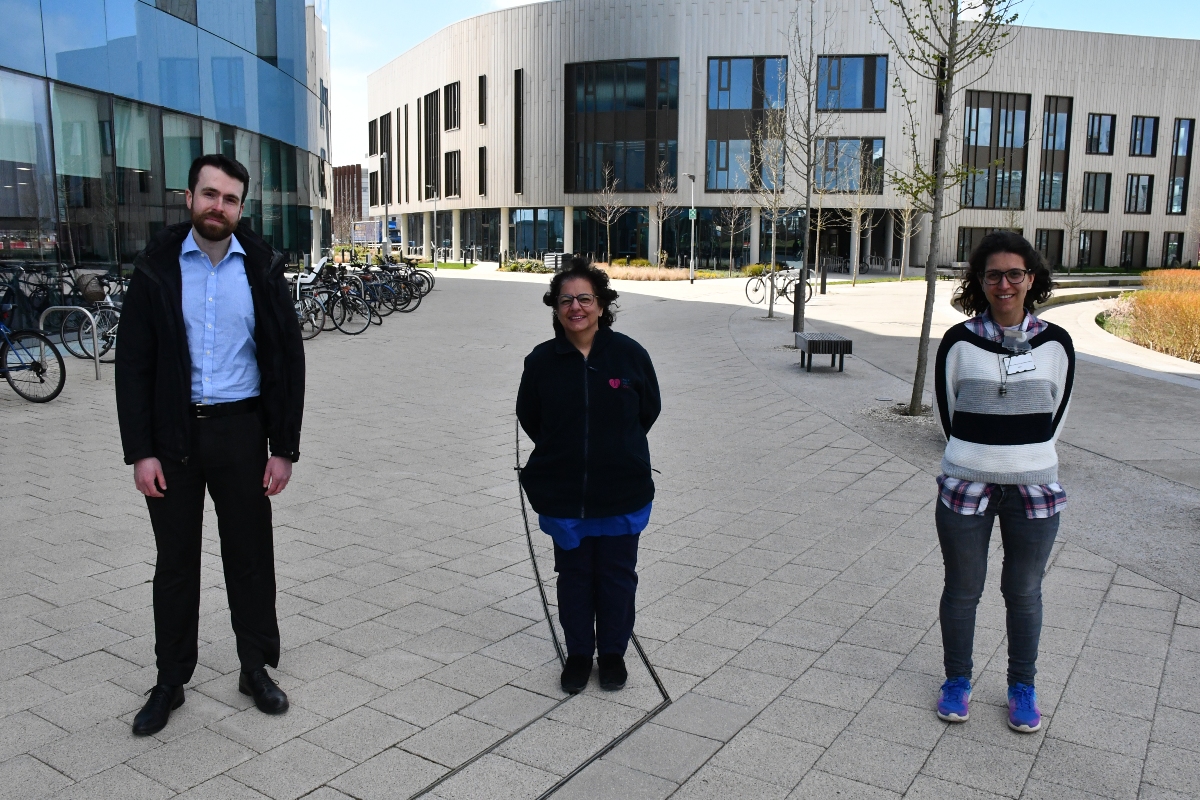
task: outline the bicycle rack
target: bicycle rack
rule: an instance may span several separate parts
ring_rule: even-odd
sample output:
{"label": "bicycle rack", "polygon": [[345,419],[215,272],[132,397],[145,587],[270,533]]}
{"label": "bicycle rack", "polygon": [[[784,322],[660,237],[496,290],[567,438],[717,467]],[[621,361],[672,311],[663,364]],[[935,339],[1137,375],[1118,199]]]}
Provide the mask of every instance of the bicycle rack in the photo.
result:
{"label": "bicycle rack", "polygon": [[96,380],[101,380],[100,357],[98,345],[96,319],[88,309],[77,306],[50,306],[41,313],[38,320],[38,331],[44,333],[44,322],[47,315],[55,311],[82,311],[91,322],[91,333],[93,344],[93,356]]}

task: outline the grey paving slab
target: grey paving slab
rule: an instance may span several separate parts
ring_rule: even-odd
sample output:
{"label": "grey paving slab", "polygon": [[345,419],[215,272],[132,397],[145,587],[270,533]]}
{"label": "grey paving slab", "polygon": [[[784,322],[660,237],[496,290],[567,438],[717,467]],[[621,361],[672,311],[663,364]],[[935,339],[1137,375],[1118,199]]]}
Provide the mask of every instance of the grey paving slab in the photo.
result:
{"label": "grey paving slab", "polygon": [[[1019,737],[1004,725],[1005,617],[998,587],[1001,553],[997,536],[976,635],[977,691],[970,724],[947,727],[931,713],[943,667],[936,605],[942,577],[931,505],[941,441],[934,427],[892,423],[873,413],[875,396],[907,396],[887,366],[899,343],[858,331],[865,348],[842,374],[807,375],[779,340],[786,323],[762,323],[756,310],[655,298],[623,291],[618,327],[648,346],[658,369],[667,409],[651,435],[658,489],[652,522],[641,541],[638,632],[676,703],[561,790],[559,797],[1028,798],[1134,797],[1166,800],[1199,795],[1194,755],[1200,751],[1200,616],[1194,555],[1172,540],[1200,491],[1157,477],[1153,451],[1107,435],[1113,401],[1089,364],[1079,369],[1078,397],[1059,449],[1071,503],[1046,581],[1039,691],[1046,720],[1044,733]],[[110,380],[85,381],[72,363],[66,391],[55,403],[37,408],[0,395],[8,425],[1,433],[0,499],[0,786],[20,796],[242,798],[307,796],[319,800],[407,796],[558,701],[557,668],[529,568],[512,474],[512,404],[522,356],[547,334],[538,285],[449,279],[414,313],[353,340],[328,334],[310,341],[304,457],[288,490],[273,502],[283,653],[277,676],[294,703],[284,717],[263,716],[236,690],[236,661],[211,503],[207,504],[199,665],[185,704],[159,736],[135,740],[127,726],[155,676],[149,580],[155,559],[144,509],[120,461]],[[630,653],[630,686],[611,695],[594,686],[439,788],[435,797],[533,797],[659,702],[656,691]],[[494,309],[499,302],[511,311],[493,324],[486,347],[461,323],[463,311]],[[398,440],[360,436],[382,413],[415,421]],[[1161,416],[1163,428],[1185,429],[1195,410],[1181,394]],[[554,601],[549,541],[535,531],[536,549]]]}

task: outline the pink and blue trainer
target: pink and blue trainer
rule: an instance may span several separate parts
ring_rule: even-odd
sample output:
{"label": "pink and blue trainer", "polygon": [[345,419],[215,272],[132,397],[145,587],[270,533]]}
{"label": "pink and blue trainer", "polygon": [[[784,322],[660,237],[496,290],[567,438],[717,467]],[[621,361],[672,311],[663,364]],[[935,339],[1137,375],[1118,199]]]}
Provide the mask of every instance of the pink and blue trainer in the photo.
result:
{"label": "pink and blue trainer", "polygon": [[966,722],[969,717],[969,702],[972,692],[970,680],[964,677],[949,678],[943,683],[937,707],[937,716],[944,721],[956,723]]}
{"label": "pink and blue trainer", "polygon": [[1041,714],[1037,704],[1036,692],[1034,686],[1028,684],[1016,683],[1008,688],[1009,717],[1008,722],[1010,728],[1015,731],[1023,733],[1032,733],[1038,731],[1041,726]]}

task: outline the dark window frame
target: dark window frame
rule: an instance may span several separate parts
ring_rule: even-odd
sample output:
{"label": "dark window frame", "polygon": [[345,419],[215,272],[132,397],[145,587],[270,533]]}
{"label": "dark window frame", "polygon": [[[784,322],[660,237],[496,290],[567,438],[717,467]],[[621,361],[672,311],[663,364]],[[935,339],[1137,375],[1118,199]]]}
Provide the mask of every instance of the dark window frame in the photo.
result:
{"label": "dark window frame", "polygon": [[[888,102],[888,78],[890,67],[888,54],[867,53],[863,54],[827,54],[818,56],[817,99],[815,104],[817,112],[856,113],[886,113]],[[862,59],[862,91],[858,107],[847,107],[841,104],[842,80],[845,72],[842,62],[850,59]],[[838,105],[828,105],[828,99],[831,92],[838,92]],[[884,61],[882,88],[879,84],[879,59]],[[870,100],[873,105],[867,107],[868,86],[872,91]],[[837,81],[837,87],[828,86],[831,78]],[[875,105],[879,99],[882,90],[882,106]],[[821,98],[823,94],[826,99],[823,105]]]}
{"label": "dark window frame", "polygon": [[[818,156],[814,165],[814,185],[821,187],[821,191],[832,194],[859,194],[882,195],[883,191],[886,165],[886,137],[863,137],[841,136],[817,140],[816,147]],[[840,178],[834,177],[834,188],[829,188],[827,175],[830,170],[830,154],[834,155],[832,170],[835,176],[840,172],[840,155],[842,144],[858,143],[859,157],[856,177],[857,185],[837,188],[841,182]],[[864,173],[868,176],[868,189],[864,191],[862,187]],[[876,142],[882,152],[877,164],[875,157]]]}
{"label": "dark window frame", "polygon": [[515,194],[523,194],[524,183],[524,69],[516,69],[514,73],[514,92],[513,123],[514,127],[513,146],[513,190]]}
{"label": "dark window frame", "polygon": [[1172,141],[1170,156],[1170,170],[1167,187],[1166,215],[1186,215],[1190,185],[1190,177],[1196,120],[1188,118],[1176,118],[1173,126]]}
{"label": "dark window frame", "polygon": [[[1165,231],[1163,235],[1163,243],[1161,257],[1161,266],[1165,268],[1171,267],[1183,263],[1184,245],[1186,240],[1186,236],[1185,232],[1179,231]],[[1171,252],[1173,246],[1177,251],[1173,262]]]}
{"label": "dark window frame", "polygon": [[[1154,158],[1157,154],[1157,144],[1160,125],[1160,118],[1156,116],[1140,116],[1136,115],[1131,118],[1131,134],[1129,152],[1130,157]],[[1146,131],[1147,122],[1151,124],[1152,129],[1148,137]],[[1145,152],[1148,138],[1149,140],[1149,152]]]}
{"label": "dark window frame", "polygon": [[458,130],[460,126],[460,106],[461,84],[457,81],[443,86],[443,119],[444,131]]}
{"label": "dark window frame", "polygon": [[1050,268],[1054,269],[1063,265],[1065,249],[1065,233],[1063,228],[1047,228],[1045,229],[1035,229],[1034,245],[1036,250],[1041,254]]}
{"label": "dark window frame", "polygon": [[461,196],[461,150],[446,151],[443,156],[444,164],[444,171],[443,184],[446,198],[456,198]]}
{"label": "dark window frame", "polygon": [[[1116,114],[1096,113],[1089,113],[1085,150],[1086,154],[1111,156],[1115,154],[1116,122]],[[1103,149],[1103,124],[1106,119],[1108,123],[1108,135],[1107,150]]]}
{"label": "dark window frame", "polygon": [[378,155],[378,119],[373,119],[368,121],[368,156],[373,156]]}
{"label": "dark window frame", "polygon": [[[977,171],[963,181],[960,191],[960,204],[965,208],[1008,209],[1024,210],[1027,181],[1032,96],[1028,94],[968,90],[964,101],[962,165]],[[987,130],[987,142],[980,143],[979,138],[983,130]],[[982,202],[977,198],[982,184]],[[1022,119],[1020,132],[1015,122]]]}
{"label": "dark window frame", "polygon": [[[704,184],[706,192],[719,193],[751,191],[763,184],[762,148],[761,133],[772,114],[786,115],[788,57],[784,55],[758,56],[714,56],[708,58],[706,74],[706,122]],[[748,93],[736,89],[733,84],[734,61],[750,61],[750,84]],[[770,104],[768,94],[768,72],[772,69],[782,72],[783,82],[774,81],[773,88],[781,93],[782,104],[778,98]],[[749,162],[750,174],[743,174],[742,166],[736,163],[738,156],[732,155],[735,143],[745,150],[743,157]],[[733,108],[731,100],[735,93],[748,97],[749,106]],[[714,67],[718,99],[714,104],[713,91]],[[723,108],[719,93],[725,93],[726,101]]]}
{"label": "dark window frame", "polygon": [[1047,95],[1044,99],[1041,149],[1039,158],[1038,211],[1064,211],[1067,203],[1069,176],[1069,155],[1073,122],[1073,97]]}
{"label": "dark window frame", "polygon": [[[1148,215],[1152,213],[1153,203],[1154,175],[1150,174],[1128,173],[1125,200],[1125,214],[1136,215]],[[1145,200],[1144,208],[1140,200],[1143,196]]]}
{"label": "dark window frame", "polygon": [[478,75],[478,107],[477,111],[478,117],[478,123],[481,127],[487,124],[487,75]]}
{"label": "dark window frame", "polygon": [[487,146],[480,146],[478,149],[478,192],[479,196],[487,196],[487,180],[488,176],[487,165]]}
{"label": "dark window frame", "polygon": [[1107,230],[1099,230],[1089,229],[1079,231],[1078,252],[1076,262],[1076,267],[1089,266],[1106,266],[1107,254]]}
{"label": "dark window frame", "polygon": [[1148,265],[1148,253],[1149,231],[1122,231],[1119,267],[1127,268],[1145,269]]}
{"label": "dark window frame", "polygon": [[[1081,210],[1086,213],[1109,213],[1111,204],[1112,173],[1100,172],[1084,172],[1083,195]],[[1104,183],[1102,195],[1099,199],[1096,195],[1100,176],[1104,178]]]}
{"label": "dark window frame", "polygon": [[423,96],[424,114],[424,180],[422,190],[422,199],[429,200],[441,197],[441,162],[440,117],[441,103],[440,90],[435,90]]}

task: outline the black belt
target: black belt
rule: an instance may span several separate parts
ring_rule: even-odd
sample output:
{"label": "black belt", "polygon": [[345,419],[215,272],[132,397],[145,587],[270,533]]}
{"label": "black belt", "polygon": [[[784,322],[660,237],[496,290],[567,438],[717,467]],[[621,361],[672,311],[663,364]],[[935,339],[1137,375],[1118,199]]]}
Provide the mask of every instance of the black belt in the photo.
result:
{"label": "black belt", "polygon": [[189,406],[191,414],[195,419],[203,419],[216,418],[248,413],[256,411],[259,405],[259,397],[253,397],[242,400],[216,404],[193,404]]}

